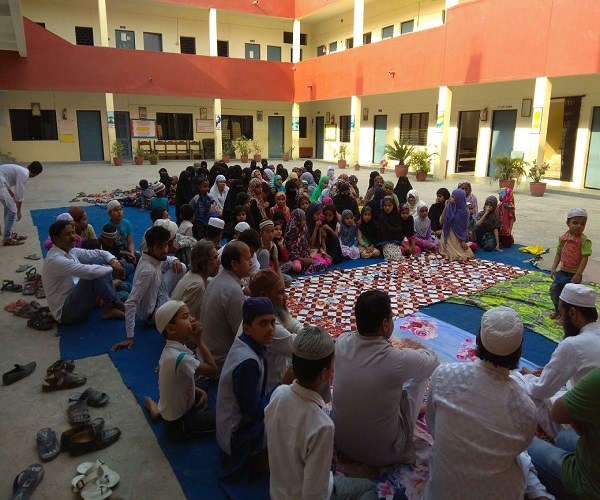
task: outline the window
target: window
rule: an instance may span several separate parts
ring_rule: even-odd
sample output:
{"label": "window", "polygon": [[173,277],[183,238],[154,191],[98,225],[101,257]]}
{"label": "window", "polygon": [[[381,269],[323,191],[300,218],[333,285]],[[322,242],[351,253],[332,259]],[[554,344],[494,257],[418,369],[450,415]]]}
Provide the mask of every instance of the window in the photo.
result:
{"label": "window", "polygon": [[351,134],[351,115],[343,115],[345,116],[340,116],[339,120],[340,128],[340,142],[350,142]]}
{"label": "window", "polygon": [[242,135],[249,139],[253,138],[253,115],[222,115],[222,139],[234,141]]}
{"label": "window", "polygon": [[401,34],[403,34],[410,33],[414,31],[414,19],[412,20],[406,21],[401,23]]}
{"label": "window", "polygon": [[[293,44],[293,32],[283,32],[283,43],[292,44]],[[300,45],[306,46],[307,44],[307,34],[301,32],[300,37]]]}
{"label": "window", "polygon": [[162,38],[162,34],[157,33],[153,33],[143,32],[144,44],[144,50],[149,51],[156,51],[163,52]]}
{"label": "window", "polygon": [[93,27],[77,27],[76,25],[75,30],[76,45],[85,45],[92,46],[94,45],[93,32]]}
{"label": "window", "polygon": [[392,38],[394,34],[394,26],[392,25],[390,26],[389,26],[382,28],[382,39]]}
{"label": "window", "polygon": [[182,54],[196,54],[196,41],[195,37],[188,37],[180,36],[180,50]]}
{"label": "window", "polygon": [[337,51],[337,41],[329,44],[329,53],[332,53]]}
{"label": "window", "polygon": [[193,115],[191,114],[163,113],[156,113],[156,120],[158,131],[159,139],[166,140],[193,140]]}
{"label": "window", "polygon": [[277,46],[273,46],[267,45],[267,60],[270,61],[281,61],[281,47]]}
{"label": "window", "polygon": [[371,42],[371,37],[372,33],[370,32],[363,34],[363,45],[370,44]]}
{"label": "window", "polygon": [[33,116],[31,109],[10,109],[9,113],[12,137],[12,141],[58,140],[56,116],[55,110],[41,110],[41,116]]}
{"label": "window", "polygon": [[347,38],[345,42],[345,47],[346,49],[350,49],[353,48],[353,38]]}
{"label": "window", "polygon": [[317,47],[317,57],[326,55],[327,53],[327,49],[325,45],[320,45],[322,46]]}
{"label": "window", "polygon": [[299,138],[307,138],[307,117],[299,117]]}
{"label": "window", "polygon": [[400,139],[417,146],[425,146],[427,143],[427,137],[429,114],[428,112],[421,113],[401,114],[400,119]]}
{"label": "window", "polygon": [[217,40],[217,55],[220,57],[229,57],[229,42],[227,41],[221,40]]}

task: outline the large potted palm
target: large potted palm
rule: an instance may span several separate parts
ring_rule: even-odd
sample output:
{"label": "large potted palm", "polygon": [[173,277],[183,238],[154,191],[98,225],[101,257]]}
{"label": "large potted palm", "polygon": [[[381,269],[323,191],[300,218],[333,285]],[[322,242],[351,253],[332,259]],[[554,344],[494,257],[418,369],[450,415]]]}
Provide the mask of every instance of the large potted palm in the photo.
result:
{"label": "large potted palm", "polygon": [[398,178],[407,175],[409,167],[407,161],[414,149],[414,147],[406,142],[402,139],[398,140],[393,140],[393,144],[389,144],[384,147],[384,152],[389,159],[398,162],[395,166],[395,173]]}
{"label": "large potted palm", "polygon": [[495,169],[493,178],[499,181],[500,188],[510,187],[511,189],[520,184],[522,178],[527,175],[527,168],[530,164],[520,157],[511,157],[511,155],[506,154],[502,154],[494,157],[492,160],[496,168]]}

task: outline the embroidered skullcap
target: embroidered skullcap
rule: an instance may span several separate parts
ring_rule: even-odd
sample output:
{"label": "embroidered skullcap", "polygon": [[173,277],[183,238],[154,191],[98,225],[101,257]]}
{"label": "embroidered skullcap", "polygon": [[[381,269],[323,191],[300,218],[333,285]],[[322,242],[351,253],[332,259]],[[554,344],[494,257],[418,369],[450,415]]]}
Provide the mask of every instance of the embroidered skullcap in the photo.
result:
{"label": "embroidered skullcap", "polygon": [[259,230],[261,230],[266,227],[269,226],[274,226],[274,224],[272,220],[268,219],[265,219],[261,221],[259,225]]}
{"label": "embroidered skullcap", "polygon": [[56,221],[74,221],[73,217],[68,212],[66,213],[61,213],[61,214],[57,216]]}
{"label": "embroidered skullcap", "polygon": [[223,175],[217,175],[217,178],[216,176],[215,182],[219,182],[226,181],[226,177]]}
{"label": "embroidered skullcap", "polygon": [[235,225],[234,230],[240,233],[246,230],[251,229],[250,225],[246,222],[242,221],[243,222],[239,222]]}
{"label": "embroidered skullcap", "polygon": [[566,303],[575,306],[587,308],[595,308],[597,295],[593,289],[580,284],[567,283],[560,295],[560,299]]}
{"label": "embroidered skullcap", "polygon": [[158,193],[166,189],[164,184],[161,182],[157,182],[152,188],[155,193]]}
{"label": "embroidered skullcap", "polygon": [[184,302],[176,300],[169,300],[164,304],[157,309],[155,315],[155,323],[157,328],[160,333],[163,333],[167,324],[169,323],[181,308],[186,305]]}
{"label": "embroidered skullcap", "polygon": [[569,211],[567,218],[569,219],[575,217],[583,217],[587,218],[588,214],[586,210],[582,208],[574,208]]}
{"label": "embroidered skullcap", "polygon": [[105,224],[102,229],[101,236],[104,237],[111,239],[116,239],[118,234],[115,226],[111,224]]}
{"label": "embroidered skullcap", "polygon": [[491,309],[485,312],[481,321],[480,337],[483,347],[489,352],[498,356],[505,356],[511,354],[517,350],[522,343],[523,337],[523,324],[521,319],[517,312],[508,307],[500,306]]}
{"label": "embroidered skullcap", "polygon": [[297,335],[293,344],[293,354],[298,357],[307,360],[320,360],[326,358],[334,352],[335,348],[335,344],[329,334],[319,327],[313,326],[303,328]]}
{"label": "embroidered skullcap", "polygon": [[256,317],[264,315],[275,314],[273,305],[270,299],[266,297],[250,297],[243,302],[243,324],[251,324]]}
{"label": "embroidered skullcap", "polygon": [[120,202],[117,200],[112,200],[108,202],[107,207],[107,212],[109,212],[115,208],[121,206]]}
{"label": "embroidered skullcap", "polygon": [[260,270],[250,277],[249,286],[250,292],[252,296],[260,296],[264,295],[272,289],[277,284],[282,280],[281,276],[271,268]]}
{"label": "embroidered skullcap", "polygon": [[224,228],[225,224],[224,220],[216,217],[210,217],[208,223],[209,226],[212,226],[222,230]]}
{"label": "embroidered skullcap", "polygon": [[154,226],[159,226],[164,228],[168,230],[170,234],[169,239],[169,240],[173,240],[176,236],[178,229],[178,227],[176,223],[168,219],[159,219],[154,222]]}

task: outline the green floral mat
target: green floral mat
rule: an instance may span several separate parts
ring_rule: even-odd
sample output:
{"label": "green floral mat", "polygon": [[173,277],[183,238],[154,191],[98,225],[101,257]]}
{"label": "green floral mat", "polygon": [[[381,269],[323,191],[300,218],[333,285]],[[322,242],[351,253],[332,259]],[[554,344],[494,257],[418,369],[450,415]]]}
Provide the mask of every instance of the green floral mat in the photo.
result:
{"label": "green floral mat", "polygon": [[[558,343],[563,337],[563,331],[561,326],[556,324],[549,316],[553,311],[554,307],[549,295],[549,289],[553,280],[549,275],[541,272],[531,272],[524,276],[496,284],[484,290],[465,297],[449,297],[446,302],[467,305],[473,305],[485,310],[502,305],[510,307],[519,313],[526,327],[547,338]],[[600,284],[585,284],[600,293]],[[597,307],[600,307],[600,297],[597,302]]]}

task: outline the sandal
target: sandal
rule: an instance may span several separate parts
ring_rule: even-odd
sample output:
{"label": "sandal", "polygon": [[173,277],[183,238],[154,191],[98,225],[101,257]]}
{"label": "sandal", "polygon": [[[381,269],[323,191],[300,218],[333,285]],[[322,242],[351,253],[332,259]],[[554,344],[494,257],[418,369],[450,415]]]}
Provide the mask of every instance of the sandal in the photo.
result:
{"label": "sandal", "polygon": [[18,381],[28,376],[35,371],[36,365],[35,361],[24,365],[15,364],[15,368],[12,370],[3,374],[2,379],[4,385],[9,385]]}
{"label": "sandal", "polygon": [[34,267],[32,268],[26,272],[26,280],[28,281],[32,281],[42,277],[41,276],[41,275],[37,273],[37,269]]}
{"label": "sandal", "polygon": [[33,307],[29,304],[26,305],[19,308],[15,309],[14,314],[16,316],[26,318],[32,318],[37,315],[38,311],[38,309],[34,307]]}
{"label": "sandal", "polygon": [[4,240],[3,243],[4,246],[14,246],[23,245],[24,243],[24,241],[19,241],[17,240],[12,239],[8,240]]}
{"label": "sandal", "polygon": [[42,480],[44,476],[44,470],[42,465],[35,463],[30,466],[15,477],[13,484],[13,494],[10,498],[10,500],[25,499],[30,497],[35,489]]}
{"label": "sandal", "polygon": [[27,236],[21,236],[16,233],[13,233],[12,235],[12,239],[18,241],[25,241],[27,238]]}
{"label": "sandal", "polygon": [[46,295],[42,286],[38,286],[36,289],[35,294],[36,298],[41,299],[46,298]]}
{"label": "sandal", "polygon": [[53,371],[63,371],[68,373],[72,373],[75,367],[73,360],[58,360],[51,365],[47,370],[47,374]]}
{"label": "sandal", "polygon": [[91,419],[91,418],[87,404],[83,401],[75,403],[68,407],[67,412],[69,423],[73,426],[80,424],[87,424]]}
{"label": "sandal", "polygon": [[77,472],[81,474],[72,479],[73,492],[75,493],[79,492],[87,484],[92,480],[108,488],[111,488],[117,485],[120,479],[119,474],[106,466],[104,461],[98,459],[95,463],[91,462],[84,462],[77,467]]}
{"label": "sandal", "polygon": [[19,265],[15,272],[20,273],[25,271],[31,267],[32,267],[31,265],[27,264],[21,264],[23,265]]}
{"label": "sandal", "polygon": [[20,299],[15,302],[10,303],[3,308],[8,312],[13,312],[18,308],[22,307],[26,305],[29,305],[28,302],[22,299]]}
{"label": "sandal", "polygon": [[1,289],[3,291],[19,292],[23,291],[23,286],[21,285],[15,284],[14,281],[10,280],[4,280]]}
{"label": "sandal", "polygon": [[44,314],[40,315],[39,313],[28,319],[27,326],[35,329],[41,331],[46,331],[51,329],[55,326],[56,322],[52,316]]}
{"label": "sandal", "polygon": [[35,294],[37,290],[37,286],[31,283],[27,283],[22,289],[23,295],[27,296],[34,295],[36,295]]}
{"label": "sandal", "polygon": [[69,397],[69,401],[74,402],[78,402],[87,401],[87,404],[92,407],[99,407],[104,405],[109,401],[109,396],[105,393],[97,391],[90,387],[82,393],[74,393]]}
{"label": "sandal", "polygon": [[24,257],[25,259],[32,260],[40,260],[41,258],[41,257],[34,253],[34,254],[29,255]]}
{"label": "sandal", "polygon": [[58,440],[55,431],[50,428],[44,428],[37,432],[37,439],[38,453],[41,460],[45,462],[53,459],[57,457],[60,451]]}
{"label": "sandal", "polygon": [[45,392],[49,392],[57,390],[68,389],[78,387],[84,385],[87,381],[87,377],[73,373],[70,373],[59,370],[54,370],[46,375],[41,389]]}

